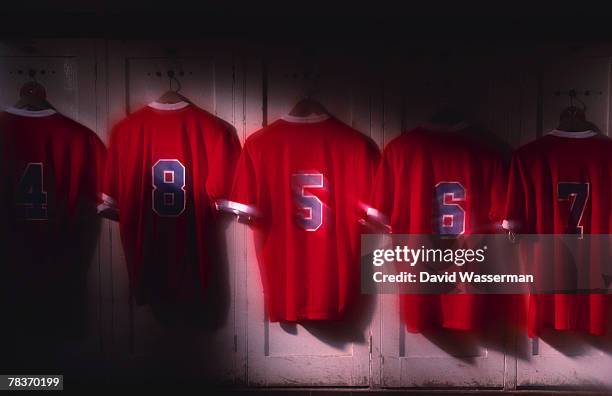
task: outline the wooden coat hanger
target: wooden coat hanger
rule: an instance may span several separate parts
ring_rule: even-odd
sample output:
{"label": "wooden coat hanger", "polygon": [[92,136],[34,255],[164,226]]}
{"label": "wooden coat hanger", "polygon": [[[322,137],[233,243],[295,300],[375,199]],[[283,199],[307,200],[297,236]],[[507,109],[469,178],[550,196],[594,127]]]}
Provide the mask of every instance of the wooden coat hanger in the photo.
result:
{"label": "wooden coat hanger", "polygon": [[[593,129],[593,125],[586,118],[586,104],[577,98],[575,90],[569,90],[570,105],[562,111],[559,119],[559,123],[557,127],[558,130],[572,132],[581,132]],[[575,106],[574,101],[575,100],[581,103],[581,107]]]}
{"label": "wooden coat hanger", "polygon": [[[169,78],[169,90],[160,96],[157,100],[158,103],[169,104],[173,104],[181,102],[193,103],[188,99],[178,92],[182,89],[180,82],[176,77],[173,70],[168,70],[167,74]],[[173,81],[175,81],[177,85],[177,89],[173,89]]]}
{"label": "wooden coat hanger", "polygon": [[314,66],[308,62],[308,66],[304,69],[303,74],[304,80],[309,82],[306,91],[306,96],[297,102],[293,107],[289,113],[290,116],[299,117],[306,117],[312,115],[329,115],[328,110],[318,101],[312,98],[312,96],[319,82],[319,74],[314,72]]}
{"label": "wooden coat hanger", "polygon": [[31,69],[29,73],[31,81],[26,82],[20,89],[20,99],[15,103],[14,107],[16,108],[34,111],[37,111],[55,108],[46,100],[46,90],[43,85],[37,82],[35,78],[35,71]]}
{"label": "wooden coat hanger", "polygon": [[306,117],[312,115],[320,115],[329,114],[323,105],[317,101],[309,97],[299,100],[288,114],[295,117]]}

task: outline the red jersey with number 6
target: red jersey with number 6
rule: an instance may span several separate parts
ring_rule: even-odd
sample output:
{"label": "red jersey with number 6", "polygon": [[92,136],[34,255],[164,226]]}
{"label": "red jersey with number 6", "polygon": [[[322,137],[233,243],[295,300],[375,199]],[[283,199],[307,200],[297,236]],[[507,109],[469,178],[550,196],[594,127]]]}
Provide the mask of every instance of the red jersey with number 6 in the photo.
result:
{"label": "red jersey with number 6", "polygon": [[131,292],[138,304],[161,302],[200,302],[211,262],[217,254],[216,221],[214,214],[214,203],[228,194],[236,161],[239,157],[240,145],[232,127],[226,122],[191,104],[184,102],[165,104],[155,102],[132,114],[117,124],[111,133],[108,160],[103,190],[103,202],[99,207],[100,215],[119,221],[122,243],[127,261]]}
{"label": "red jersey with number 6", "polygon": [[[612,140],[593,131],[573,132],[554,130],[549,134],[518,149],[513,156],[508,190],[505,227],[517,233],[528,234],[575,234],[578,238],[588,234],[609,234],[612,230]],[[536,336],[546,327],[562,330],[581,330],[596,334],[604,334],[608,312],[609,296],[602,294],[568,294],[532,295],[528,297],[527,323],[529,336]]]}
{"label": "red jersey with number 6", "polygon": [[[453,125],[429,125],[418,127],[399,136],[386,146],[376,180],[368,216],[371,222],[385,225],[394,234],[440,235],[451,238],[466,234],[484,234],[500,232],[505,198],[506,172],[502,153],[493,149],[491,143],[476,135],[477,131],[463,123]],[[400,300],[403,319],[409,332],[420,332],[432,327],[441,327],[465,330],[477,328],[483,319],[484,299],[482,295],[466,294],[403,294]]]}
{"label": "red jersey with number 6", "polygon": [[326,115],[314,115],[304,118],[287,116],[258,131],[247,139],[236,173],[231,199],[223,205],[224,209],[253,220],[256,232],[256,246],[269,319],[273,321],[297,321],[309,319],[338,319],[343,315],[359,293],[360,220],[363,210],[361,205],[368,197],[379,154],[378,148],[369,138],[339,121]]}

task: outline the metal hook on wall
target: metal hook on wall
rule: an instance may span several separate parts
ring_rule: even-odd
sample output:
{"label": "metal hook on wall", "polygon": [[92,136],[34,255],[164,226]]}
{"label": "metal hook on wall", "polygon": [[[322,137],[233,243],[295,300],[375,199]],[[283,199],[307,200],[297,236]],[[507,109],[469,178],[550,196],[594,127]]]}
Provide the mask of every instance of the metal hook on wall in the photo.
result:
{"label": "metal hook on wall", "polygon": [[[173,92],[178,92],[181,90],[182,86],[179,79],[176,76],[174,70],[167,70],[167,75],[169,79],[169,89],[175,91]],[[177,83],[177,88],[173,90],[173,81]]]}
{"label": "metal hook on wall", "polygon": [[34,69],[29,69],[28,71],[28,75],[33,82],[37,82],[36,75],[36,70]]}

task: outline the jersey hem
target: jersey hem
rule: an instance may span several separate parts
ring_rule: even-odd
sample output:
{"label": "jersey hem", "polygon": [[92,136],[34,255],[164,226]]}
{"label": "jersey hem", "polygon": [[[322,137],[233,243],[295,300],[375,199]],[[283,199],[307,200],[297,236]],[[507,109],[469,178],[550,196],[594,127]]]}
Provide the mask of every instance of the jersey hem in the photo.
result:
{"label": "jersey hem", "polygon": [[336,320],[341,318],[343,314],[315,313],[306,313],[290,317],[284,316],[271,317],[270,320],[272,322],[297,322],[311,320]]}

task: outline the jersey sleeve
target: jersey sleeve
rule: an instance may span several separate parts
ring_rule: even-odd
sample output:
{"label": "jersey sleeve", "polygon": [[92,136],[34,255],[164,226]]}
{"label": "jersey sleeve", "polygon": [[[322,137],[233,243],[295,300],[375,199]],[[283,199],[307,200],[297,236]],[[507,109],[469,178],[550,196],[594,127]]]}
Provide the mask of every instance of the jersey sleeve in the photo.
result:
{"label": "jersey sleeve", "polygon": [[392,151],[388,146],[384,151],[375,176],[373,187],[370,198],[370,205],[366,208],[367,222],[376,229],[381,229],[387,232],[391,232],[390,219],[393,210],[394,184],[394,171],[392,163]]}
{"label": "jersey sleeve", "polygon": [[515,232],[530,232],[530,228],[527,219],[529,204],[529,197],[527,196],[529,189],[527,183],[526,175],[523,162],[518,154],[513,155],[509,171],[508,184],[504,214],[504,219],[502,225],[504,229]]}
{"label": "jersey sleeve", "polygon": [[109,148],[105,158],[104,170],[100,185],[99,204],[98,202],[97,211],[100,216],[116,221],[119,221],[119,169],[120,165],[119,160],[119,155],[120,143],[117,138],[119,134],[117,129],[113,129],[110,140]]}
{"label": "jersey sleeve", "polygon": [[240,143],[235,133],[232,128],[228,128],[220,133],[218,137],[214,143],[207,146],[209,162],[208,167],[209,170],[206,182],[206,189],[214,203],[227,200],[231,191],[233,177],[240,154]]}
{"label": "jersey sleeve", "polygon": [[229,199],[222,199],[217,201],[217,209],[237,215],[241,219],[249,221],[255,220],[261,216],[259,208],[258,195],[258,184],[256,171],[253,160],[251,150],[247,143],[242,151],[236,167],[231,191]]}

